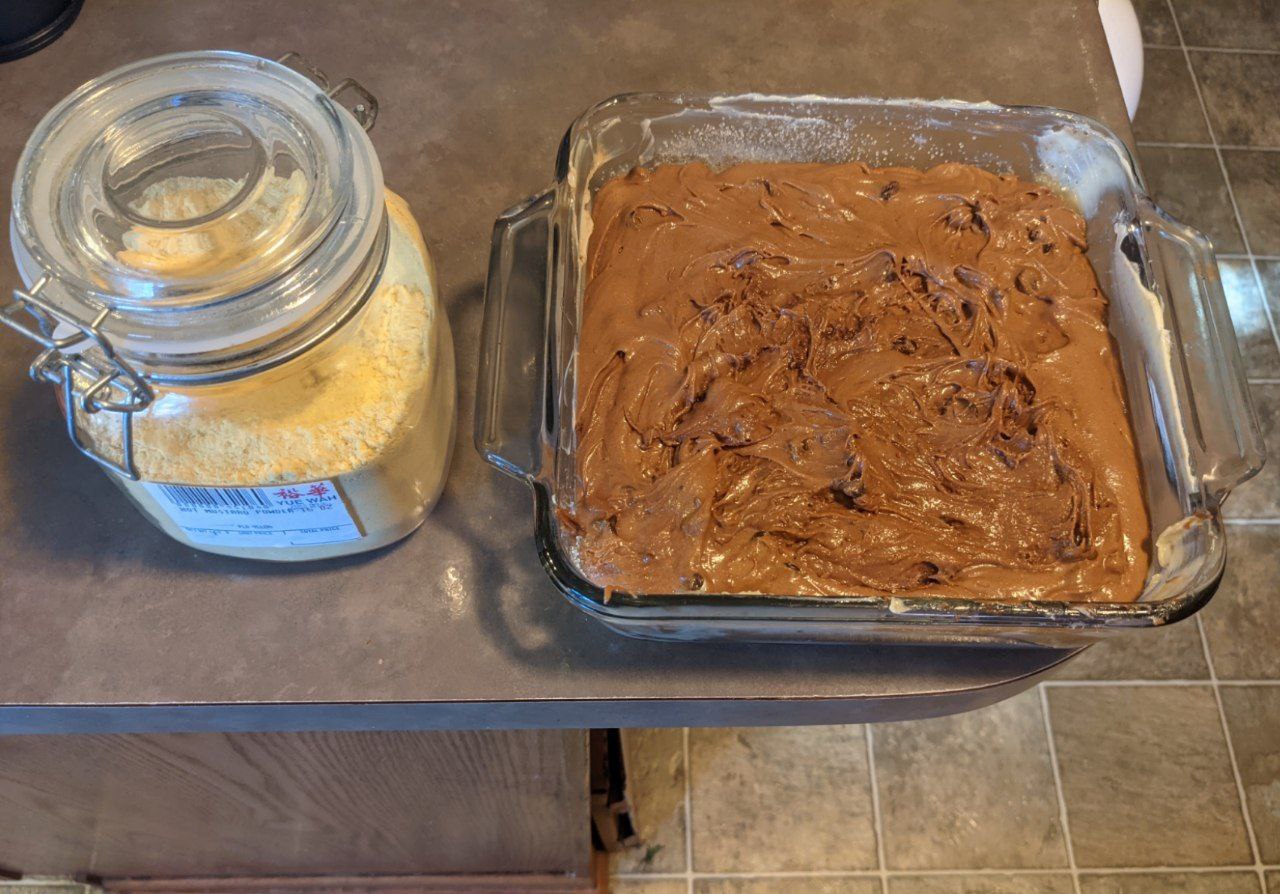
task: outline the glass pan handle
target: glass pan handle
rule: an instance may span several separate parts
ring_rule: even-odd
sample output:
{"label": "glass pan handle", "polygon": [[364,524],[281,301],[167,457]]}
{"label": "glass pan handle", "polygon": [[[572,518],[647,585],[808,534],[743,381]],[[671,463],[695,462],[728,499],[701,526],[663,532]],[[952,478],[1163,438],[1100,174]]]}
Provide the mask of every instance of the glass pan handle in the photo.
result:
{"label": "glass pan handle", "polygon": [[486,460],[508,474],[525,479],[536,477],[541,467],[542,423],[547,361],[546,338],[551,288],[549,258],[554,193],[549,191],[503,213],[495,223],[485,292],[474,438],[477,449]]}
{"label": "glass pan handle", "polygon": [[1237,340],[1228,309],[1219,272],[1209,240],[1200,231],[1176,221],[1147,199],[1142,208],[1143,224],[1153,238],[1147,241],[1157,254],[1156,274],[1167,294],[1175,325],[1174,344],[1186,373],[1194,415],[1193,441],[1206,496],[1216,505],[1235,487],[1259,472],[1265,459],[1265,448],[1250,396]]}

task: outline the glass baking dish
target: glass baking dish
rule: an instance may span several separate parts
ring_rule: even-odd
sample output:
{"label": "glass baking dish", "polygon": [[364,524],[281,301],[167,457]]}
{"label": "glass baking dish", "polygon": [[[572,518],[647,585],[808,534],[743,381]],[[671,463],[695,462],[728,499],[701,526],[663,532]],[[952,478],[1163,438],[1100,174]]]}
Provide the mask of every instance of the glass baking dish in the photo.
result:
{"label": "glass baking dish", "polygon": [[[485,303],[476,415],[476,447],[490,463],[530,484],[534,495],[536,543],[543,565],[559,589],[578,607],[623,634],[659,639],[1076,645],[1122,630],[1161,626],[1187,618],[1209,601],[1222,575],[1226,550],[1220,506],[1231,490],[1260,470],[1264,452],[1211,247],[1205,236],[1165,215],[1145,194],[1126,145],[1101,124],[1080,115],[1051,108],[861,98],[628,94],[601,101],[572,123],[559,150],[551,189],[505,212],[495,224]],[[556,509],[574,498],[575,355],[593,193],[604,183],[635,166],[693,160],[721,167],[740,161],[817,161],[929,167],[942,161],[963,162],[1052,184],[1075,201],[1087,220],[1088,256],[1111,303],[1110,327],[1120,354],[1151,521],[1151,568],[1140,600],[1130,603],[987,600],[877,596],[818,597],[626,592],[594,585],[576,567],[573,546],[557,521]]]}

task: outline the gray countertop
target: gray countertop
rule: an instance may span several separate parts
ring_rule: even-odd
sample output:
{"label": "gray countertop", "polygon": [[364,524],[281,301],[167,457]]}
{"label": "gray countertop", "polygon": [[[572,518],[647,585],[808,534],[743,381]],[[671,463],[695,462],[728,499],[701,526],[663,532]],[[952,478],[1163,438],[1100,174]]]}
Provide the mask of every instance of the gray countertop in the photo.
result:
{"label": "gray countertop", "polygon": [[[333,77],[355,75],[382,99],[374,137],[389,186],[407,197],[428,236],[459,351],[459,436],[446,494],[424,528],[397,546],[357,559],[279,568],[202,554],[165,539],[68,442],[51,391],[24,378],[32,352],[16,335],[0,336],[0,731],[499,727],[806,723],[918,717],[979,706],[1015,692],[1066,653],[1037,650],[662,644],[625,639],[580,614],[555,591],[538,564],[532,541],[532,500],[525,487],[485,466],[469,443],[481,298],[492,220],[504,208],[547,184],[562,131],[579,111],[601,98],[624,91],[746,91],[953,98],[1053,105],[1095,116],[1129,139],[1128,124],[1093,1],[771,3],[605,2],[305,2],[301,0],[88,0],[79,21],[56,43],[31,58],[0,66],[0,171],[11,172],[26,136],[52,103],[89,78],[130,60],[171,51],[225,47],[270,56],[297,49]],[[0,281],[18,284],[8,252],[4,252]]]}

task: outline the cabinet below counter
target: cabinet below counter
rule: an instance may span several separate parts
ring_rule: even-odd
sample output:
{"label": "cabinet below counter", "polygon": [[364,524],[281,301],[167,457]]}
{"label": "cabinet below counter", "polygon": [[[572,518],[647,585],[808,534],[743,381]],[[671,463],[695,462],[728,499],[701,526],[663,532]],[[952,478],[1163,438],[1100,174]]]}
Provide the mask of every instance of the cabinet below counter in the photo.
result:
{"label": "cabinet below counter", "polygon": [[430,732],[426,733],[302,733],[0,737],[0,866],[14,874],[80,876],[103,881],[110,890],[180,890],[203,879],[195,888],[212,891],[210,879],[244,879],[227,890],[263,890],[266,876],[398,875],[400,888],[442,886],[465,889],[473,884],[451,876],[482,874],[506,877],[506,890],[557,880],[557,890],[591,886],[591,850],[586,731]]}

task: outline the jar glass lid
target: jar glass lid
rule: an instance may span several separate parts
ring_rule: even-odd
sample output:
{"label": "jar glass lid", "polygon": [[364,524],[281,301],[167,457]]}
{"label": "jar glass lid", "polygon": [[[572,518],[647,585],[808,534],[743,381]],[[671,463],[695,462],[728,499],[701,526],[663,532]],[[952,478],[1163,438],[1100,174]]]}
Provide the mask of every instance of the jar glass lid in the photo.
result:
{"label": "jar glass lid", "polygon": [[33,133],[18,163],[12,205],[15,249],[26,274],[48,277],[54,300],[78,301],[93,310],[111,309],[116,336],[126,343],[149,342],[151,351],[186,353],[216,347],[220,334],[233,340],[294,324],[351,277],[353,266],[368,255],[382,211],[381,175],[370,141],[349,113],[333,102],[320,85],[283,64],[239,53],[217,51],[166,55],[120,68],[82,86],[52,109]]}

